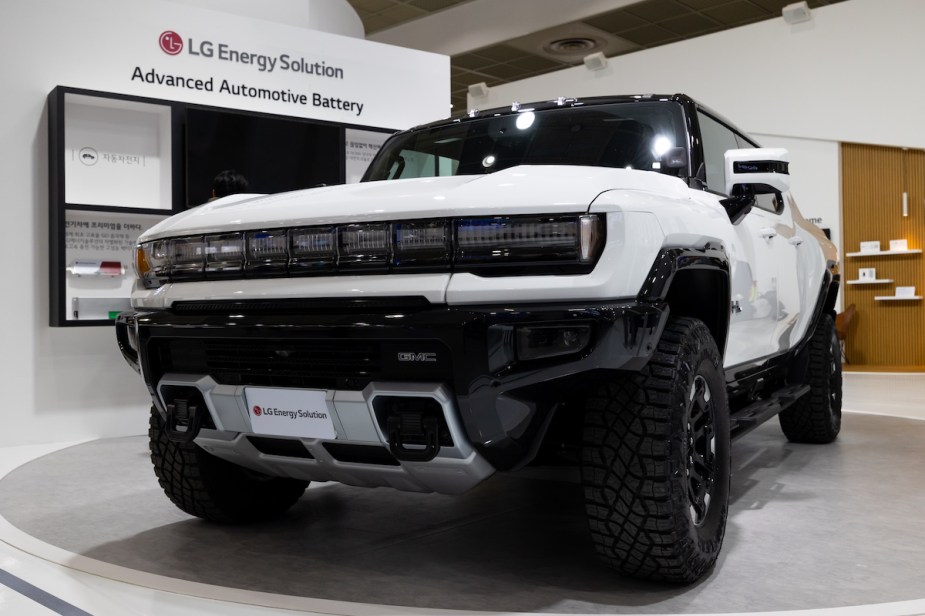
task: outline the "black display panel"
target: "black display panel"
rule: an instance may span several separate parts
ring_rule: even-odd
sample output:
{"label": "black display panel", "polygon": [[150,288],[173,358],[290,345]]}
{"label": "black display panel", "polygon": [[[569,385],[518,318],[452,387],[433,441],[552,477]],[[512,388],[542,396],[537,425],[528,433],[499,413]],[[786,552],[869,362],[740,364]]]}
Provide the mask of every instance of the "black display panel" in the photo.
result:
{"label": "black display panel", "polygon": [[198,205],[208,200],[211,195],[213,177],[223,170],[233,169],[246,176],[251,193],[274,193],[344,182],[344,148],[343,129],[338,126],[298,119],[189,107],[186,112],[186,202],[188,206]]}

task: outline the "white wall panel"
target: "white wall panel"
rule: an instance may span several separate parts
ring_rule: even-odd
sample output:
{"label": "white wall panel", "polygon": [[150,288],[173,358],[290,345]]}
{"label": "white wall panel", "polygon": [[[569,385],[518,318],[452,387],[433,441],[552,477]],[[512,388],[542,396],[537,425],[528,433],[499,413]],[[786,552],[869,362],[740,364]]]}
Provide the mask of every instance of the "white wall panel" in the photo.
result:
{"label": "white wall panel", "polygon": [[481,108],[567,96],[684,92],[709,105],[748,132],[832,141],[845,141],[925,148],[925,122],[921,122],[921,101],[925,99],[925,80],[919,79],[921,61],[925,56],[925,38],[920,33],[925,20],[925,2],[918,0],[851,0],[813,10],[813,21],[791,26],[779,18],[610,59],[607,68],[593,72],[581,66],[491,88],[487,97],[469,102]]}
{"label": "white wall panel", "polygon": [[[164,0],[131,1],[107,0],[1,0],[0,35],[4,52],[0,58],[0,144],[0,184],[3,188],[2,262],[3,266],[0,371],[3,401],[0,411],[0,446],[143,433],[149,401],[144,384],[121,359],[111,327],[53,328],[48,327],[48,146],[46,96],[58,85],[389,128],[400,128],[446,115],[449,109],[449,62],[447,57],[198,8]],[[187,56],[169,57],[158,46],[158,36],[165,30],[174,30],[184,37],[225,43],[251,52],[284,53],[322,59],[345,70],[344,80],[321,80],[307,75],[259,72],[254,66]],[[286,88],[365,102],[360,117],[341,110],[291,105],[131,81],[135,66],[164,73],[247,82],[267,88]],[[401,81],[405,96],[396,96],[393,84]]]}

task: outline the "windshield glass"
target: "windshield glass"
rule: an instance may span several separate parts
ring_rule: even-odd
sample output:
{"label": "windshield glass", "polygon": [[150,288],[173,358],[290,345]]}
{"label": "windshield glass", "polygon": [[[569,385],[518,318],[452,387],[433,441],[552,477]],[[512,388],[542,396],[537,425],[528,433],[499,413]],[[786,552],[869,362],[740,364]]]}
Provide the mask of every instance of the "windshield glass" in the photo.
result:
{"label": "windshield glass", "polygon": [[518,165],[577,165],[628,168],[678,174],[678,165],[666,165],[663,158],[673,147],[687,148],[682,110],[679,104],[671,102],[632,102],[583,107],[559,108],[537,111],[523,110],[516,114],[495,117],[488,116],[397,135],[386,143],[370,167],[364,181],[442,176],[485,174]]}

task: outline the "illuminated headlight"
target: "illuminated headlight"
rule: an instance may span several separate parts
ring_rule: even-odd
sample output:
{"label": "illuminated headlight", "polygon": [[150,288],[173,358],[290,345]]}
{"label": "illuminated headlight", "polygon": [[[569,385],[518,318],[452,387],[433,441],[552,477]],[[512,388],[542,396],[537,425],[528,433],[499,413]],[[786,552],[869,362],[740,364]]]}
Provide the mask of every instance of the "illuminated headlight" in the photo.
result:
{"label": "illuminated headlight", "polygon": [[475,217],[334,225],[189,236],[143,243],[136,248],[135,271],[143,287],[153,290],[168,282],[231,278],[317,275],[341,273],[381,273],[411,271],[471,272],[482,276],[530,274],[535,275],[581,274],[590,272],[600,256],[605,242],[605,217],[601,215],[558,215],[548,216]]}
{"label": "illuminated headlight", "polygon": [[435,221],[426,221],[404,222],[394,224],[394,250],[393,265],[399,268],[437,268],[446,267],[450,264],[451,254],[451,236],[449,223],[443,219]]}
{"label": "illuminated headlight", "polygon": [[456,223],[457,246],[456,251],[456,264],[461,265],[508,265],[515,263],[585,264],[593,262],[599,255],[603,242],[603,218],[594,215],[574,217],[504,217],[459,219]]}
{"label": "illuminated headlight", "polygon": [[201,279],[204,272],[205,258],[205,243],[202,236],[172,240],[170,244],[172,248],[170,256],[170,275],[172,279],[182,280],[187,279]]}
{"label": "illuminated headlight", "polygon": [[390,225],[386,223],[375,223],[371,224],[352,224],[343,226],[339,230],[338,245],[339,258],[338,263],[340,267],[355,269],[387,269],[391,256],[391,248]]}
{"label": "illuminated headlight", "polygon": [[246,258],[245,271],[246,275],[265,276],[281,276],[286,275],[289,257],[288,248],[288,234],[286,230],[265,231],[249,232],[245,234],[246,240]]}
{"label": "illuminated headlight", "polygon": [[243,268],[245,260],[244,247],[244,236],[240,233],[234,233],[209,236],[205,237],[205,256],[206,260],[205,269],[207,278],[218,278],[233,277],[239,275]]}
{"label": "illuminated headlight", "polygon": [[337,258],[336,231],[334,226],[293,229],[289,231],[290,251],[290,272],[295,275],[317,273],[334,270]]}

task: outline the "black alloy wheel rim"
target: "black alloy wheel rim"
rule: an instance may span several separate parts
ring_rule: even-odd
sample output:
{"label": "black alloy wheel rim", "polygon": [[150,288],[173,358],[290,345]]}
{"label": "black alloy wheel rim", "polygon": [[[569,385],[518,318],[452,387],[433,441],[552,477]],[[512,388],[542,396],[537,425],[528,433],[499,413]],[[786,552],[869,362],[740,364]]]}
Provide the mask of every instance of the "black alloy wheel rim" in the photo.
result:
{"label": "black alloy wheel rim", "polygon": [[711,503],[712,491],[715,484],[716,464],[714,413],[714,404],[710,388],[703,376],[697,375],[692,383],[688,398],[688,417],[686,429],[687,445],[685,468],[690,515],[694,525],[699,526],[705,522]]}

